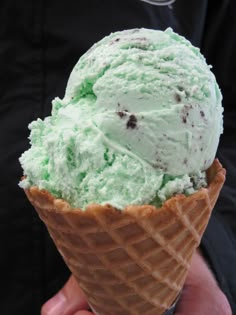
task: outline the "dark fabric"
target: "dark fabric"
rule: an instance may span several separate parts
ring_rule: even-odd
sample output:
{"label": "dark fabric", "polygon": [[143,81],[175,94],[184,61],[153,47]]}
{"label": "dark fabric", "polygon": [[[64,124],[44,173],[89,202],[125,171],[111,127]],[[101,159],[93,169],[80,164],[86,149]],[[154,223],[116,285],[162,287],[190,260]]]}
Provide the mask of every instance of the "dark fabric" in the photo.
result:
{"label": "dark fabric", "polygon": [[204,34],[202,42],[202,51],[205,55],[209,63],[213,65],[213,71],[221,88],[223,96],[224,114],[224,133],[221,139],[217,155],[227,172],[226,181],[214,210],[213,214],[203,237],[201,247],[216,277],[221,288],[227,296],[231,304],[233,314],[236,314],[236,272],[235,268],[236,264],[236,169],[236,145],[235,141],[236,127],[236,102],[236,76],[235,78],[236,64],[235,60],[236,52],[236,21],[234,15],[236,8],[236,2],[228,0],[226,1],[216,1],[212,0],[208,2],[208,9]]}
{"label": "dark fabric", "polygon": [[[219,150],[219,155],[228,172],[226,185],[216,208],[220,219],[228,225],[224,228],[220,221],[212,220],[205,234],[208,244],[204,247],[208,260],[216,263],[221,257],[217,268],[212,262],[212,267],[220,284],[234,308],[236,294],[235,279],[236,275],[231,266],[236,264],[234,238],[227,237],[230,226],[235,234],[236,200],[236,151],[234,139],[236,111],[235,102],[235,57],[236,53],[235,42],[236,20],[233,16],[236,8],[235,2],[227,0],[177,0],[171,9],[167,7],[156,7],[137,0],[101,0],[85,1],[27,0],[23,1],[13,0],[1,0],[0,5],[0,147],[0,171],[1,175],[0,190],[1,201],[0,210],[0,247],[1,251],[0,262],[1,279],[0,286],[0,314],[7,315],[19,314],[30,315],[40,315],[40,306],[61,287],[68,277],[69,273],[40,220],[17,184],[22,174],[18,159],[21,153],[28,148],[28,123],[38,117],[44,117],[50,113],[52,99],[56,96],[63,96],[69,74],[79,57],[96,41],[113,31],[136,27],[163,29],[170,26],[179,33],[187,37],[194,45],[199,46],[211,64],[224,94],[225,118],[225,132]],[[224,281],[220,280],[224,274]]]}
{"label": "dark fabric", "polygon": [[231,307],[234,315],[236,313],[236,303],[235,296],[236,281],[235,272],[236,250],[236,246],[235,241],[231,232],[228,228],[222,221],[218,214],[214,214],[211,218],[206,231],[203,236],[201,246],[202,251],[215,275],[217,281],[222,290],[226,295],[231,303]]}

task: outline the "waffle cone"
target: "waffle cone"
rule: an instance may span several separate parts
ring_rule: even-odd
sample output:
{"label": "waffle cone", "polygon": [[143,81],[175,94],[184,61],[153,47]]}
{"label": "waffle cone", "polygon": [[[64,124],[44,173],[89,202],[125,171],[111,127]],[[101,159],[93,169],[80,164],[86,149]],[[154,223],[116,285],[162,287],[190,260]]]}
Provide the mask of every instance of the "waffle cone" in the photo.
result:
{"label": "waffle cone", "polygon": [[46,225],[51,236],[69,268],[86,295],[91,306],[99,315],[148,314],[159,315],[164,313],[173,303],[181,291],[189,268],[192,255],[199,244],[220,191],[225,179],[225,171],[216,159],[208,171],[208,186],[189,196],[178,195],[166,201],[160,209],[150,205],[130,206],[121,211],[109,205],[102,206],[97,204],[90,204],[84,212],[80,208],[72,209],[68,203],[60,199],[56,199],[47,191],[32,187],[25,191],[28,198]]}

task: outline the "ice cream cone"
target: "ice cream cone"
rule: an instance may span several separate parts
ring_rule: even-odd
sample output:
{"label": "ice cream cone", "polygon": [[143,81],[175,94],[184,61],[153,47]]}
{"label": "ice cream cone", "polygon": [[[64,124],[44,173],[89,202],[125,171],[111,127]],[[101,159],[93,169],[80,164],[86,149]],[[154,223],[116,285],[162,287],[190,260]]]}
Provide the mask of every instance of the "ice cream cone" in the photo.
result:
{"label": "ice cream cone", "polygon": [[32,187],[25,191],[28,198],[46,225],[51,236],[69,268],[86,295],[91,306],[99,315],[148,314],[160,315],[164,313],[173,303],[181,291],[190,265],[192,255],[199,244],[224,181],[225,177],[225,171],[216,159],[208,172],[208,186],[189,196],[177,195],[165,202],[160,209],[150,205],[130,206],[121,211],[116,209],[109,205],[90,204],[85,211],[78,209],[72,209],[68,203],[60,199],[56,199],[47,191]]}

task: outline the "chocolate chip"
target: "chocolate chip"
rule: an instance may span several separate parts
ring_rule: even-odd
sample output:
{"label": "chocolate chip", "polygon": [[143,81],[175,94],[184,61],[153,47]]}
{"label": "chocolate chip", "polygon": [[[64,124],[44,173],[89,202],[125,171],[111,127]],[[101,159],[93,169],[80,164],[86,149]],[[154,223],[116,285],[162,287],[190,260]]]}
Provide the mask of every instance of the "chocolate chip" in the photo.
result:
{"label": "chocolate chip", "polygon": [[116,112],[119,117],[122,118],[126,116],[127,115],[125,111],[119,111],[117,112]]}
{"label": "chocolate chip", "polygon": [[205,115],[204,111],[201,110],[200,113],[201,117],[205,117]]}
{"label": "chocolate chip", "polygon": [[188,161],[186,157],[183,162],[185,166],[186,164],[187,166]]}
{"label": "chocolate chip", "polygon": [[133,129],[137,127],[137,120],[136,116],[132,114],[133,115],[130,115],[129,119],[126,125],[128,130],[128,128],[129,128]]}
{"label": "chocolate chip", "polygon": [[182,118],[182,122],[185,123],[187,122],[187,120],[186,116],[183,116]]}
{"label": "chocolate chip", "polygon": [[193,185],[195,181],[194,182],[194,177],[192,176],[190,176],[190,181]]}
{"label": "chocolate chip", "polygon": [[120,38],[116,38],[114,39],[113,39],[110,41],[110,45],[114,45],[113,44],[120,41]]}
{"label": "chocolate chip", "polygon": [[185,91],[183,90],[185,89],[181,86],[177,86],[178,90],[181,92]]}
{"label": "chocolate chip", "polygon": [[177,103],[180,103],[182,99],[180,95],[176,93],[175,95],[175,99]]}
{"label": "chocolate chip", "polygon": [[186,123],[187,122],[187,118],[189,115],[190,109],[194,108],[191,106],[193,105],[185,104],[182,109],[181,111],[182,113],[182,119],[183,123]]}

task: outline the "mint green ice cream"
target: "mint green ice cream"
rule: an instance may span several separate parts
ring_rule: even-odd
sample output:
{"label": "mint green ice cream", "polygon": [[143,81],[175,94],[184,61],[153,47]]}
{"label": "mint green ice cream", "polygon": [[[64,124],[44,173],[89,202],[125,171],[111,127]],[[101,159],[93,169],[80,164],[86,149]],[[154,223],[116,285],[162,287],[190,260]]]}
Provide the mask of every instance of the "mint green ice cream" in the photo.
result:
{"label": "mint green ice cream", "polygon": [[56,98],[53,102],[52,115],[43,120],[39,119],[29,124],[31,148],[22,154],[20,161],[27,179],[20,182],[20,186],[25,189],[31,186],[37,186],[50,192],[56,197],[65,199],[74,207],[86,208],[89,203],[110,204],[120,209],[131,204],[160,204],[173,195],[179,193],[190,194],[202,187],[207,185],[205,171],[213,163],[222,129],[222,97],[214,76],[198,48],[193,47],[187,40],[167,28],[166,32],[144,29],[133,29],[111,34],[97,43],[81,57],[71,73],[63,99]]}

